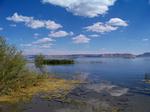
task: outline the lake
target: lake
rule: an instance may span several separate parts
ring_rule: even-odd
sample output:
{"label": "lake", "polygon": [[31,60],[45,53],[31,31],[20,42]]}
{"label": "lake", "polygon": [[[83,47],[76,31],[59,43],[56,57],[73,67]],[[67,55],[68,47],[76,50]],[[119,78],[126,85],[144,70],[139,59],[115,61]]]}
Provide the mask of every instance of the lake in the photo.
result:
{"label": "lake", "polygon": [[[72,79],[85,80],[89,83],[83,84],[74,90],[67,96],[73,102],[69,103],[58,101],[50,101],[42,100],[36,97],[29,103],[26,104],[23,109],[23,112],[150,112],[150,84],[146,84],[144,81],[145,73],[150,73],[150,58],[136,58],[132,59],[116,58],[93,58],[76,58],[75,61],[76,63],[71,65],[67,65],[47,66],[45,67],[47,71],[51,73],[56,75],[56,77],[62,77],[68,79]],[[34,68],[34,64],[29,64],[30,68]],[[77,99],[79,103],[75,103]]]}
{"label": "lake", "polygon": [[143,87],[148,86],[150,85],[147,85],[143,82],[145,73],[150,73],[150,58],[138,58],[132,59],[114,58],[77,58],[76,60],[75,58],[76,64],[70,65],[49,66],[46,67],[46,69],[51,73],[57,74],[57,75],[65,77],[71,77],[76,74],[87,75],[88,77],[91,81],[95,81],[106,80],[118,85],[124,86],[130,88]]}

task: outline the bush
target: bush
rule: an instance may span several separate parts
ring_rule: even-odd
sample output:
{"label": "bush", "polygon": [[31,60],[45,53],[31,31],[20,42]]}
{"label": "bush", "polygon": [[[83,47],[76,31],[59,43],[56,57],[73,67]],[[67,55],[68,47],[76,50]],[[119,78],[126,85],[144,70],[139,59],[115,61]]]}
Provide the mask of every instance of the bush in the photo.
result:
{"label": "bush", "polygon": [[30,86],[36,85],[35,84],[39,81],[37,80],[39,76],[32,72],[31,72],[25,68],[26,63],[21,53],[22,52],[17,51],[16,48],[6,43],[5,39],[1,37],[0,38],[0,95],[9,94],[13,91],[17,91],[20,88]]}
{"label": "bush", "polygon": [[21,54],[21,52],[18,52],[15,47],[12,46],[7,44],[5,40],[1,37],[0,38],[0,91],[2,91],[9,90],[16,80],[18,80],[19,77],[22,71],[23,71],[25,66],[25,62]]}
{"label": "bush", "polygon": [[41,54],[37,55],[36,54],[34,62],[37,69],[38,68],[42,74],[43,73],[44,73],[43,63],[44,61],[44,56]]}
{"label": "bush", "polygon": [[37,68],[41,68],[43,65],[44,57],[41,53],[40,55],[36,55],[35,58],[35,65]]}

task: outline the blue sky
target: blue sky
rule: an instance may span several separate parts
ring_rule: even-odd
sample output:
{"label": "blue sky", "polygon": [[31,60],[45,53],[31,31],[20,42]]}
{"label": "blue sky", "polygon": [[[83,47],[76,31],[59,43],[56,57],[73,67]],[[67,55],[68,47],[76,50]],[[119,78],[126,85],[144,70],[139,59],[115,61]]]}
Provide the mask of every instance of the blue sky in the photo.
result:
{"label": "blue sky", "polygon": [[0,35],[6,38],[9,43],[15,45],[18,49],[22,50],[24,54],[36,54],[40,53],[47,54],[76,54],[81,53],[83,54],[88,53],[92,53],[96,54],[101,53],[133,53],[137,54],[150,51],[150,0],[0,0]]}

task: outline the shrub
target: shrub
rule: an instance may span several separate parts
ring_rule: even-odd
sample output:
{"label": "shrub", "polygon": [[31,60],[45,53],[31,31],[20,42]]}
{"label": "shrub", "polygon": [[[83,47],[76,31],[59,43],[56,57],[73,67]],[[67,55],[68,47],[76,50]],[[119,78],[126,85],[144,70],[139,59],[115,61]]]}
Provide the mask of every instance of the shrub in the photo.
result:
{"label": "shrub", "polygon": [[40,71],[40,72],[44,73],[43,63],[44,61],[44,56],[41,54],[37,55],[36,54],[34,62],[37,69],[38,68]]}
{"label": "shrub", "polygon": [[15,47],[11,46],[12,45],[7,44],[4,38],[0,37],[0,91],[4,91],[9,90],[16,80],[18,80],[19,77],[21,73],[24,69],[25,65],[25,62],[21,54],[21,52],[18,52]]}
{"label": "shrub", "polygon": [[40,77],[33,72],[31,72],[25,68],[26,63],[21,53],[22,52],[17,51],[16,48],[6,43],[5,39],[1,37],[0,38],[0,95],[4,95],[9,94],[13,91],[16,91],[20,89],[18,88],[24,88],[29,86],[33,86],[38,82],[39,78]]}

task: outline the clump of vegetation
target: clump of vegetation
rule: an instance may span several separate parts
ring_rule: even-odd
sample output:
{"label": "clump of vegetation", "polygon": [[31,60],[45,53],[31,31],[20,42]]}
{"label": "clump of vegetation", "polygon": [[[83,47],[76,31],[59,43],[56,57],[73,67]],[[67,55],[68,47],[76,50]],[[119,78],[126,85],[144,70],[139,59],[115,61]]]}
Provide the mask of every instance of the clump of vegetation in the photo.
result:
{"label": "clump of vegetation", "polygon": [[43,64],[44,60],[45,57],[41,54],[40,55],[36,55],[35,58],[34,62],[37,69],[38,68],[39,69],[41,73],[42,73],[46,72],[44,70]]}
{"label": "clump of vegetation", "polygon": [[61,65],[70,64],[74,64],[74,60],[62,59],[63,60],[59,59],[45,59],[44,56],[40,54],[40,55],[35,56],[35,66],[41,70],[43,69],[43,65]]}
{"label": "clump of vegetation", "polygon": [[69,60],[65,59],[61,60],[58,60],[54,59],[56,60],[45,59],[43,62],[43,64],[48,65],[55,65],[68,64],[74,64],[74,60]]}
{"label": "clump of vegetation", "polygon": [[[12,102],[17,102],[20,100],[25,100],[26,98],[30,98],[38,92],[55,92],[61,89],[65,91],[67,91],[71,90],[74,86],[75,81],[70,81],[62,79],[50,78],[47,76],[49,75],[39,74],[30,71],[25,67],[26,63],[21,53],[14,47],[8,44],[7,43],[4,38],[0,37],[0,102],[9,102],[14,103]],[[36,58],[35,65],[40,68],[42,68],[43,60],[42,54]]]}
{"label": "clump of vegetation", "polygon": [[41,68],[43,65],[44,57],[41,53],[40,55],[36,55],[35,58],[35,65],[37,68]]}

